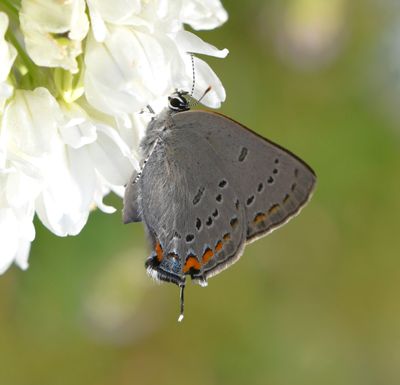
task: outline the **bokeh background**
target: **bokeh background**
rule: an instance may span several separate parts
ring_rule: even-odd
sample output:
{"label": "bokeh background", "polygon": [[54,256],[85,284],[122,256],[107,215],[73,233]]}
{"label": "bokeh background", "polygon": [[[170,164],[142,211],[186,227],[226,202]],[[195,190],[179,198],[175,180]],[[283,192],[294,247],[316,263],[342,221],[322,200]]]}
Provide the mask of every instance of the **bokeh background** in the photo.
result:
{"label": "bokeh background", "polygon": [[[0,385],[110,385],[153,384],[168,385],[261,384],[387,385],[400,383],[400,5],[397,0],[245,0],[224,0],[224,4],[230,15],[229,22],[218,30],[198,34],[219,47],[230,48],[229,58],[208,60],[225,84],[228,97],[221,111],[298,154],[314,167],[319,179],[313,199],[297,218],[269,236],[247,247],[243,258],[229,270],[211,280],[207,289],[188,284],[186,295],[186,318],[178,325],[178,289],[172,285],[157,285],[147,277],[143,264],[148,251],[141,224],[122,225],[120,215],[92,214],[88,224],[79,236],[64,239],[55,237],[37,222],[37,238],[33,245],[28,272],[13,268],[0,278]],[[121,208],[121,200],[111,196],[107,200]]]}

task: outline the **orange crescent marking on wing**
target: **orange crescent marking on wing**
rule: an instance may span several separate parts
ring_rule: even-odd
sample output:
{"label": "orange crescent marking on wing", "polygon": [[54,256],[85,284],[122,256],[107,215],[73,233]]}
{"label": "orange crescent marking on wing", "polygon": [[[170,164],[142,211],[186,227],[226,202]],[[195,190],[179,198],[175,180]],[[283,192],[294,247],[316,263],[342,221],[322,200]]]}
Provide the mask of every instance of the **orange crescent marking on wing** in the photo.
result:
{"label": "orange crescent marking on wing", "polygon": [[223,246],[222,242],[220,241],[218,241],[215,247],[215,251],[218,252],[222,250]]}
{"label": "orange crescent marking on wing", "polygon": [[256,222],[256,224],[261,222],[265,220],[267,216],[263,213],[260,213],[256,215],[253,221],[255,224]]}
{"label": "orange crescent marking on wing", "polygon": [[231,237],[230,233],[226,233],[223,237],[224,242],[226,242],[230,240],[231,238]]}
{"label": "orange crescent marking on wing", "polygon": [[157,242],[155,248],[155,250],[158,262],[161,262],[163,258],[163,250],[159,242]]}
{"label": "orange crescent marking on wing", "polygon": [[199,262],[195,256],[190,256],[186,261],[186,262],[183,268],[183,273],[186,273],[192,268],[196,270],[200,270],[201,268],[200,262]]}
{"label": "orange crescent marking on wing", "polygon": [[268,214],[272,214],[271,215],[276,213],[278,210],[279,212],[280,206],[279,204],[274,204],[273,207],[272,205],[268,211]]}
{"label": "orange crescent marking on wing", "polygon": [[204,253],[202,259],[203,264],[207,263],[214,255],[213,251],[212,250],[208,248]]}

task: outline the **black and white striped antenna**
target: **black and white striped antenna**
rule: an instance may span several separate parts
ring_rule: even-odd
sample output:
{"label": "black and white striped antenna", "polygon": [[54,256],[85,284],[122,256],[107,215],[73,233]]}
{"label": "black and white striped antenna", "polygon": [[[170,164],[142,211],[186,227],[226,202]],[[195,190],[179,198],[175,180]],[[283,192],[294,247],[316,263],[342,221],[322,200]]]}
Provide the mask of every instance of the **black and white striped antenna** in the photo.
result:
{"label": "black and white striped antenna", "polygon": [[190,53],[191,60],[192,66],[192,89],[191,87],[190,97],[193,97],[193,95],[195,87],[195,68],[194,57],[193,53]]}
{"label": "black and white striped antenna", "polygon": [[191,108],[192,108],[201,102],[201,101],[212,88],[211,86],[208,87],[203,94],[198,100],[193,97],[194,92],[195,88],[195,83],[196,79],[195,74],[195,64],[194,57],[193,53],[190,53],[192,66],[192,87],[191,89],[190,96],[192,99],[194,101],[189,103],[190,107]]}

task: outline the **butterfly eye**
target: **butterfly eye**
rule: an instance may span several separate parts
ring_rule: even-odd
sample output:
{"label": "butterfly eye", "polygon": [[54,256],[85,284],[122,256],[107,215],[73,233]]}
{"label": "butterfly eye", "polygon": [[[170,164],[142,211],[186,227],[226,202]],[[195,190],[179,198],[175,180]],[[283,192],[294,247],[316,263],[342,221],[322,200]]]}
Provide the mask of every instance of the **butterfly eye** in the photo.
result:
{"label": "butterfly eye", "polygon": [[168,98],[169,102],[169,108],[174,111],[184,111],[189,110],[189,105],[187,101],[183,96],[179,95],[171,97]]}

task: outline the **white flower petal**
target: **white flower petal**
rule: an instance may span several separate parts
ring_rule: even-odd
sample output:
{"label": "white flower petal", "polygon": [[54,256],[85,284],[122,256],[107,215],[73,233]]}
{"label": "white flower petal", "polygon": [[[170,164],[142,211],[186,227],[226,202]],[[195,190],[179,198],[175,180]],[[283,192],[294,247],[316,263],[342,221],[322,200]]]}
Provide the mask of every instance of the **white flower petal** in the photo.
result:
{"label": "white flower petal", "polygon": [[104,43],[97,42],[93,37],[89,37],[87,44],[87,52],[85,56],[86,71],[85,76],[85,87],[86,97],[90,104],[99,110],[114,115],[129,114],[142,108],[158,95],[165,93],[169,86],[169,64],[165,57],[165,53],[159,41],[149,34],[143,33],[127,27],[113,27]]}
{"label": "white flower petal", "polygon": [[111,186],[111,190],[118,196],[122,198],[123,198],[125,191],[125,186]]}
{"label": "white flower petal", "polygon": [[98,128],[98,139],[95,143],[88,145],[93,161],[98,171],[110,185],[122,185],[126,184],[135,167],[138,168],[138,163],[130,154],[129,149],[114,130],[108,127],[99,125]]}
{"label": "white flower petal", "polygon": [[6,165],[7,161],[6,153],[3,147],[2,148],[1,137],[0,139],[0,173],[5,171],[7,169]]}
{"label": "white flower petal", "polygon": [[109,31],[107,27],[107,23],[114,25],[121,25],[139,27],[145,28],[148,32],[153,33],[158,29],[168,30],[170,32],[175,31],[181,27],[181,22],[179,18],[182,6],[182,0],[176,0],[172,1],[166,0],[153,0],[149,1],[143,0],[118,0],[111,2],[108,0],[87,0],[91,17],[93,33],[97,41],[104,41]]}
{"label": "white flower petal", "polygon": [[6,41],[4,36],[7,30],[8,26],[8,18],[6,14],[0,11],[0,83],[4,82],[7,78],[9,74],[11,68],[17,55],[17,51],[11,44]]}
{"label": "white flower petal", "polygon": [[118,24],[122,23],[133,14],[138,14],[141,10],[142,6],[140,0],[113,0],[112,2],[108,0],[88,0],[91,9],[95,9],[98,14],[106,21],[114,24]]}
{"label": "white flower petal", "polygon": [[101,179],[103,179],[104,178],[100,177],[98,179],[98,186],[96,190],[94,200],[96,204],[97,207],[103,212],[109,214],[115,213],[117,209],[112,206],[106,205],[103,201],[103,197],[109,193],[111,189],[107,188]]}
{"label": "white flower petal", "polygon": [[36,208],[39,217],[44,224],[56,234],[60,236],[73,235],[79,233],[86,222],[93,199],[96,181],[94,169],[88,152],[86,148],[74,149],[64,145],[60,139],[55,142],[45,171],[47,185],[38,198]]}
{"label": "white flower petal", "polygon": [[40,183],[44,182],[43,181],[43,174],[41,171],[46,160],[44,156],[39,158],[30,156],[26,154],[22,153],[15,154],[11,152],[7,152],[7,157],[6,162],[8,166],[6,170],[8,170],[11,172],[19,172],[27,176],[36,180]]}
{"label": "white flower petal", "polygon": [[6,135],[8,146],[8,150],[16,154],[22,153],[31,156],[39,157],[46,153],[50,150],[52,141],[56,132],[57,126],[62,117],[60,109],[57,102],[46,88],[37,88],[33,91],[17,90],[13,99],[7,106],[4,112],[2,123],[2,130],[6,130]]}
{"label": "white flower petal", "polygon": [[[13,210],[12,208],[6,207],[0,208],[0,274],[4,273],[14,261],[22,268],[26,268],[30,242],[34,239],[35,234],[32,221],[33,217],[33,205],[27,205],[26,207],[19,210]],[[4,202],[0,202],[1,206]]]}
{"label": "white flower petal", "polygon": [[121,153],[122,156],[126,157],[128,162],[135,167],[138,167],[138,163],[137,159],[132,156],[131,151],[129,147],[122,139],[118,133],[115,129],[106,125],[101,124],[97,124],[97,128],[98,132],[104,134],[104,137],[108,137],[115,145],[118,150],[117,152]]}
{"label": "white flower petal", "polygon": [[34,202],[32,201],[26,204],[25,206],[15,210],[16,215],[19,221],[20,237],[20,241],[25,240],[31,242],[35,239],[35,230],[33,222],[34,214],[35,213],[34,208]]}
{"label": "white flower petal", "polygon": [[[71,105],[68,110],[64,109],[69,115],[63,119],[68,123],[60,128],[60,137],[56,136],[47,162],[44,166],[43,172],[46,184],[36,202],[36,210],[41,221],[52,231],[59,236],[73,235],[78,234],[86,222],[89,212],[96,202],[103,211],[112,213],[115,209],[102,204],[102,197],[109,192],[107,185],[114,184],[124,184],[128,178],[136,161],[132,156],[129,148],[119,135],[116,130],[108,126],[91,120],[78,106]],[[87,137],[86,132],[73,126],[78,121],[80,126],[91,125],[90,134],[95,134],[95,139],[83,145],[81,139]],[[65,134],[65,129],[73,129],[73,135]]]}
{"label": "white flower petal", "polygon": [[62,109],[65,115],[66,123],[59,128],[59,131],[63,142],[76,149],[93,142],[97,139],[97,136],[95,124],[91,121],[85,111],[76,104],[72,103],[67,106],[62,105]]}
{"label": "white flower petal", "polygon": [[22,239],[24,240],[20,240],[17,252],[15,256],[15,262],[22,270],[26,270],[29,266],[28,262],[29,254],[31,246],[31,242],[28,240],[26,240]]}
{"label": "white flower petal", "polygon": [[103,42],[106,38],[108,31],[108,30],[99,10],[95,5],[95,3],[91,0],[87,0],[88,7],[91,21],[92,32],[96,41],[101,42]]}
{"label": "white flower petal", "polygon": [[196,30],[207,29],[213,29],[223,24],[228,18],[228,14],[222,6],[220,0],[184,0],[183,4],[183,8],[181,12],[181,20],[189,25]]}
{"label": "white flower petal", "polygon": [[60,129],[60,133],[62,138],[65,143],[76,149],[81,147],[87,144],[92,143],[96,140],[97,136],[96,129],[94,124],[88,121],[78,121],[70,121],[68,125],[62,126]]}
{"label": "white flower petal", "polygon": [[99,195],[98,198],[99,199],[95,199],[96,205],[101,211],[107,214],[112,214],[116,212],[118,210],[112,206],[104,204],[103,200],[103,196]]}
{"label": "white flower petal", "polygon": [[214,46],[210,44],[205,42],[193,33],[183,30],[176,34],[175,38],[178,46],[179,46],[180,50],[185,52],[192,53],[198,53],[221,58],[225,58],[229,52],[227,49],[219,50]]}
{"label": "white flower petal", "polygon": [[73,213],[71,210],[63,211],[58,205],[59,201],[56,195],[52,195],[50,191],[44,191],[40,197],[36,201],[36,209],[38,216],[44,225],[55,234],[59,236],[76,235],[80,232],[86,223],[90,211],[84,212],[75,211]]}
{"label": "white flower petal", "polygon": [[[187,90],[189,91],[191,89],[193,77],[192,70],[190,70],[190,76],[186,71],[186,67],[189,66],[192,68],[191,58],[189,54],[185,51],[180,49],[175,39],[175,35],[169,35],[168,39],[164,39],[163,44],[166,48],[170,54],[170,88],[168,91],[168,95],[165,94],[157,96],[163,96],[165,99],[171,92],[171,90],[178,89]],[[163,101],[163,107],[165,107],[165,101]]]}
{"label": "white flower petal", "polygon": [[95,192],[96,182],[96,176],[94,166],[87,147],[77,149],[69,148],[67,146],[67,154],[69,162],[69,171],[71,174],[73,184],[74,183],[79,187],[79,206],[76,208],[80,211],[89,211],[93,202],[93,197]]}
{"label": "white flower petal", "polygon": [[201,103],[209,107],[214,108],[219,108],[226,97],[225,90],[220,80],[214,72],[207,63],[200,59],[195,57],[196,85],[194,95],[193,95],[195,99],[199,99],[203,94],[206,89],[210,86],[212,87],[211,89],[202,100]]}
{"label": "white flower petal", "polygon": [[[68,38],[74,41],[82,41],[86,36],[89,30],[89,22],[85,11],[86,9],[86,5],[85,0],[67,0],[63,5],[69,4],[71,7],[69,18],[69,23]],[[64,15],[66,10],[63,10]]]}
{"label": "white flower petal", "polygon": [[7,83],[5,82],[1,83],[0,81],[0,114],[3,112],[6,101],[10,98],[13,92],[13,87]]}
{"label": "white flower petal", "polygon": [[20,208],[26,206],[29,202],[33,201],[40,192],[41,188],[41,183],[39,180],[32,178],[21,172],[11,172],[8,176],[6,186],[6,195],[7,203],[12,207],[16,208]]}
{"label": "white flower petal", "polygon": [[0,211],[0,242],[1,246],[0,253],[0,274],[4,273],[7,270],[14,260],[18,249],[18,240],[19,236],[18,229],[18,224],[17,219],[12,209],[8,208],[2,208]]}
{"label": "white flower petal", "polygon": [[2,113],[6,102],[8,98],[12,95],[13,89],[11,85],[7,83],[7,79],[9,75],[12,66],[14,62],[17,55],[17,51],[11,44],[6,41],[4,37],[8,27],[8,16],[4,13],[0,11],[0,114]]}
{"label": "white flower petal", "polygon": [[85,37],[89,28],[88,20],[85,11],[85,0],[52,1],[42,0],[22,0],[21,4],[20,19],[21,28],[24,34],[25,45],[29,55],[37,65],[51,67],[61,67],[74,73],[78,72],[78,66],[76,58],[82,51],[81,42]]}

